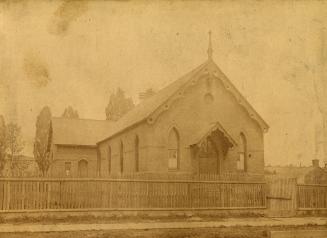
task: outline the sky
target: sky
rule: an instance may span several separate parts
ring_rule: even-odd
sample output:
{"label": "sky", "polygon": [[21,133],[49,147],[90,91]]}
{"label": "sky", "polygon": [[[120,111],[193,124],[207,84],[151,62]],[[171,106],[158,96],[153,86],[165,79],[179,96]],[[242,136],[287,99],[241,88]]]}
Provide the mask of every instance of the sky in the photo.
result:
{"label": "sky", "polygon": [[120,87],[138,103],[138,93],[151,87],[158,90],[203,63],[207,59],[208,31],[212,31],[213,58],[216,63],[270,126],[270,130],[265,136],[265,162],[272,165],[299,164],[309,165],[315,156],[314,143],[314,129],[319,117],[316,108],[316,100],[313,82],[321,79],[321,58],[323,29],[325,22],[327,5],[326,1],[145,1],[25,1],[0,1],[0,114],[4,115],[6,122],[14,121],[22,127],[23,138],[26,142],[25,154],[32,155],[36,118],[43,106],[48,105],[54,116],[60,116],[66,107],[70,105],[77,110],[81,118],[105,119],[105,110],[110,94]]}

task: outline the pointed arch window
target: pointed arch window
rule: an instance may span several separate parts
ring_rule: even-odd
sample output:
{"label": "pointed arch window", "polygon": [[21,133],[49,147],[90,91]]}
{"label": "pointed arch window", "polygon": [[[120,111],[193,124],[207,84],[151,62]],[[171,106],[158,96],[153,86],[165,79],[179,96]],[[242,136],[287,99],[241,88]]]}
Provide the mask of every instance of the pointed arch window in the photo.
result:
{"label": "pointed arch window", "polygon": [[239,152],[239,157],[237,163],[237,168],[239,171],[243,171],[246,172],[247,170],[247,141],[245,136],[242,132],[240,135]]}
{"label": "pointed arch window", "polygon": [[180,147],[179,149],[180,144],[180,140],[178,132],[176,128],[172,128],[169,133],[168,138],[168,169],[171,170],[177,170],[179,167],[180,151],[179,153]]}
{"label": "pointed arch window", "polygon": [[112,173],[111,172],[111,146],[108,146],[107,156],[108,164],[108,174]]}
{"label": "pointed arch window", "polygon": [[136,134],[135,141],[135,146],[134,150],[135,154],[135,172],[138,172],[139,170],[139,138]]}
{"label": "pointed arch window", "polygon": [[122,140],[120,143],[120,172],[123,173],[124,169],[124,146]]}

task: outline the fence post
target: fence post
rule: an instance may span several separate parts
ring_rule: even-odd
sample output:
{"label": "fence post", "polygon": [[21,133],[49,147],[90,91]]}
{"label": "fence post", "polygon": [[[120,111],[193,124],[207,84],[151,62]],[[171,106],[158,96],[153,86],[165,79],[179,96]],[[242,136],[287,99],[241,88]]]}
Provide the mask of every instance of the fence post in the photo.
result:
{"label": "fence post", "polygon": [[41,201],[40,197],[41,199],[40,192],[40,183],[41,182],[37,181],[37,186],[36,201],[36,209],[39,209],[40,207],[41,202],[40,199]]}
{"label": "fence post", "polygon": [[296,178],[294,184],[295,188],[294,203],[295,203],[294,207],[295,211],[295,215],[297,215],[298,211],[298,205],[299,197],[299,193],[298,189],[299,191],[297,180]]}
{"label": "fence post", "polygon": [[22,202],[21,207],[22,205],[22,210],[24,210],[25,206],[25,182],[23,179],[22,184]]}
{"label": "fence post", "polygon": [[266,204],[264,204],[267,210],[270,206],[270,204],[268,198],[268,197],[270,193],[270,184],[268,184],[272,182],[269,180],[269,182],[266,182],[263,190],[264,192],[264,203]]}
{"label": "fence post", "polygon": [[149,203],[150,203],[149,194],[149,183],[146,183],[146,196],[147,200],[146,198],[147,202],[146,205],[149,209],[151,207]]}
{"label": "fence post", "polygon": [[193,200],[192,197],[191,187],[191,183],[189,182],[187,185],[187,191],[189,203],[189,208],[192,208],[193,207],[192,200]]}
{"label": "fence post", "polygon": [[60,179],[59,184],[59,208],[62,209],[63,208],[62,205],[62,182]]}
{"label": "fence post", "polygon": [[50,204],[51,196],[51,182],[48,182],[47,185],[47,209],[51,209],[50,208],[51,202]]}
{"label": "fence post", "polygon": [[7,181],[6,186],[6,191],[7,195],[6,200],[6,208],[4,209],[9,210],[10,208],[10,199],[11,201],[10,194],[10,181]]}

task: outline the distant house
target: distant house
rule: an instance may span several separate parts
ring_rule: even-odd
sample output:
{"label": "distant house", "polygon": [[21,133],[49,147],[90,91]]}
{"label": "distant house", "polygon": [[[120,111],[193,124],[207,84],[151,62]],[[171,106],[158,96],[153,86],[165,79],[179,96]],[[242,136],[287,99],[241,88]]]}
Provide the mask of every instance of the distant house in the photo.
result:
{"label": "distant house", "polygon": [[272,175],[277,177],[292,178],[296,178],[298,183],[305,184],[327,184],[327,170],[324,168],[319,167],[319,160],[313,160],[313,162],[312,166],[307,167],[285,166],[266,166],[265,168],[265,172],[267,176],[271,176]]}
{"label": "distant house", "polygon": [[176,174],[181,173],[200,174],[247,173],[264,174],[264,134],[268,129],[268,125],[253,108],[224,74],[212,59],[211,43],[208,50],[208,59],[204,63],[142,102],[114,124],[105,121],[53,118],[52,123],[53,136],[51,150],[53,161],[51,168],[51,176],[99,176],[104,177],[116,174],[143,173],[165,173]]}
{"label": "distant house", "polygon": [[48,175],[52,177],[96,177],[98,169],[97,154],[97,147],[96,143],[107,134],[112,125],[109,121],[103,120],[77,119],[61,118],[57,118],[53,117],[51,123],[50,154],[51,162],[52,160]]}

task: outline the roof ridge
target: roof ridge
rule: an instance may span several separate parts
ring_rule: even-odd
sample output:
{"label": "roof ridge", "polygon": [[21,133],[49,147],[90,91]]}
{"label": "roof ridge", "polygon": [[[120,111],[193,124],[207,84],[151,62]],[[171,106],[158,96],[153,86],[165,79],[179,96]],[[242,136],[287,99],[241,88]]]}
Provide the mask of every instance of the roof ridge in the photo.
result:
{"label": "roof ridge", "polygon": [[51,125],[53,130],[52,137],[53,137],[52,142],[53,144],[68,145],[73,145],[88,146],[90,145],[95,146],[96,142],[108,134],[115,127],[115,123],[105,120],[86,119],[74,118],[73,119],[65,118],[52,117]]}
{"label": "roof ridge", "polygon": [[[167,84],[160,89],[160,90],[147,100],[142,101],[136,105],[135,106],[130,112],[134,110],[137,107],[141,105],[150,101],[154,97],[160,93],[168,87],[174,83],[190,75],[201,68],[205,65],[211,61],[209,60],[207,60],[207,61],[203,63],[187,73],[186,73],[180,77]],[[123,119],[127,114],[120,118],[119,120]],[[176,92],[178,90],[177,88]]]}

